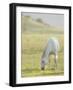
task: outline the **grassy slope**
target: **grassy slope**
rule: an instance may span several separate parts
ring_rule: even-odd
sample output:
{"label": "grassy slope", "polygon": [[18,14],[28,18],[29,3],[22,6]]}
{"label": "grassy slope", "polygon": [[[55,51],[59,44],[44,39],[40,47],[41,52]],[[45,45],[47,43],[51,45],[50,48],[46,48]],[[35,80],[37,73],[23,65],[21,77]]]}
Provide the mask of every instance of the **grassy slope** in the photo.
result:
{"label": "grassy slope", "polygon": [[[22,48],[21,54],[22,52],[21,61],[21,71],[22,69],[21,75],[22,77],[26,76],[25,77],[35,76],[39,76],[54,75],[63,75],[64,73],[64,64],[63,57],[64,57],[63,53],[64,45],[64,41],[63,30],[59,29],[58,31],[58,28],[55,28],[49,25],[43,23],[35,22],[37,21],[30,19],[32,18],[22,17],[22,40],[21,44]],[[51,38],[52,36],[58,38],[60,42],[60,47],[59,56],[58,63],[58,67],[55,71],[54,67],[54,63],[53,58],[54,60],[53,56],[50,57],[51,61],[50,66],[47,64],[45,69],[46,70],[42,72],[40,69],[40,64],[41,56],[43,52],[45,46],[50,36]]]}
{"label": "grassy slope", "polygon": [[33,32],[40,33],[63,33],[63,30],[61,28],[57,28],[46,24],[42,22],[41,23],[36,21],[31,18],[29,18],[22,16],[22,31],[26,31],[24,32],[29,33]]}

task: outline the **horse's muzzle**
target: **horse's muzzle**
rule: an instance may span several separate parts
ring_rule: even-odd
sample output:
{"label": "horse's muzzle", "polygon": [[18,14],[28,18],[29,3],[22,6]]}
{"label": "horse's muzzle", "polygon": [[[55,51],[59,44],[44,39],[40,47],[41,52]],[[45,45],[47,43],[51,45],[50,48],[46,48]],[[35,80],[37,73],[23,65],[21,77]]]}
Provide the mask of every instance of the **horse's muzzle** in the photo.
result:
{"label": "horse's muzzle", "polygon": [[45,70],[44,66],[42,69],[41,67],[41,70]]}

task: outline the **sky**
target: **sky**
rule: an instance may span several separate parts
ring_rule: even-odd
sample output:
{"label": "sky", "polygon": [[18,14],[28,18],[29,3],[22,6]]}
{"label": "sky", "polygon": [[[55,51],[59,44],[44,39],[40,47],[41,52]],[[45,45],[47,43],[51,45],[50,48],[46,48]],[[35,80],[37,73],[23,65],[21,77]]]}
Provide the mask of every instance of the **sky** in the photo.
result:
{"label": "sky", "polygon": [[43,20],[43,22],[44,22],[51,25],[52,26],[63,28],[64,28],[64,15],[63,14],[59,14],[45,13],[38,13],[26,12],[22,12],[22,15],[25,16],[31,16],[34,20],[35,18],[35,20],[39,18]]}

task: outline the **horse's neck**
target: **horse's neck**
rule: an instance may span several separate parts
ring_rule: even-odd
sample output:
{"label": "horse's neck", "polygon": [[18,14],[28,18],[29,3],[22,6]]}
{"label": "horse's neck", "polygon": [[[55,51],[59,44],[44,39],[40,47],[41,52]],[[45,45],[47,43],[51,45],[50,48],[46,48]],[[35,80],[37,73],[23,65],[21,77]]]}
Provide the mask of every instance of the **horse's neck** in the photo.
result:
{"label": "horse's neck", "polygon": [[47,59],[50,53],[50,51],[48,50],[46,50],[45,55]]}
{"label": "horse's neck", "polygon": [[49,53],[50,53],[48,49],[46,48],[43,54],[43,58],[48,59]]}

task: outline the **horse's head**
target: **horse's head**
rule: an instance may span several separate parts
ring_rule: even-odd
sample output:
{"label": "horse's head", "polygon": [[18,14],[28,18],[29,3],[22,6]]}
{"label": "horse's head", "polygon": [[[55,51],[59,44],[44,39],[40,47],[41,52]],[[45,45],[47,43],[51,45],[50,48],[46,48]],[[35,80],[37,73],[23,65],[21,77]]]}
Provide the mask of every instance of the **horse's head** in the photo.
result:
{"label": "horse's head", "polygon": [[43,59],[41,59],[41,70],[44,70],[45,68],[45,60]]}

